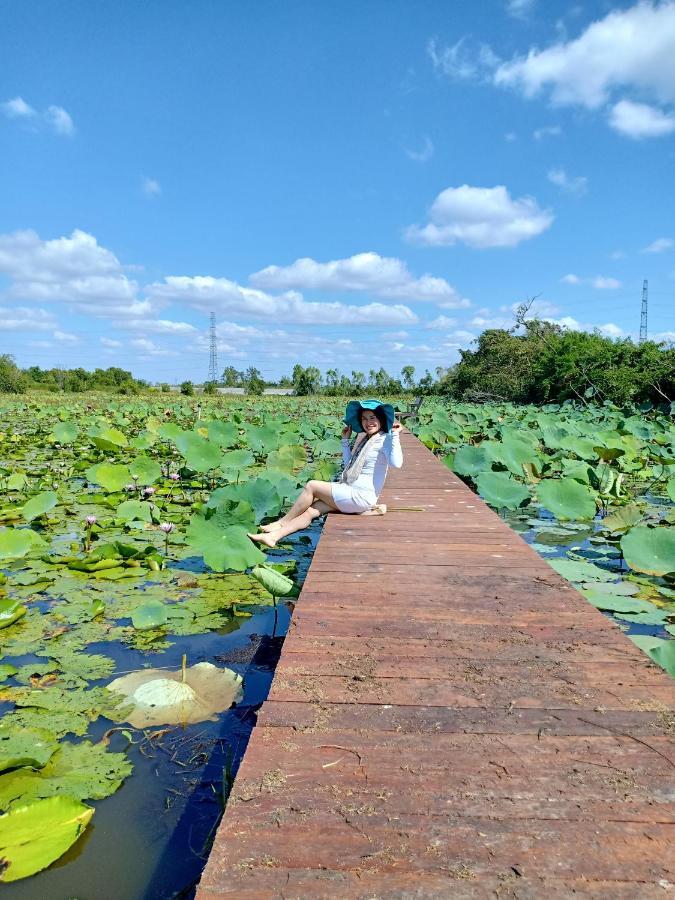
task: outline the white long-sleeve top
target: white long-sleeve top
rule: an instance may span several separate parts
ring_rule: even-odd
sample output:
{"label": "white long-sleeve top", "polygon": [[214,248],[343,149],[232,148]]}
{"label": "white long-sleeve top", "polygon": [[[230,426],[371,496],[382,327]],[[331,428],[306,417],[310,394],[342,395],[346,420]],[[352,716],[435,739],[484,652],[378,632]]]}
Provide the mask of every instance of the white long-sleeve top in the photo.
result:
{"label": "white long-sleeve top", "polygon": [[[400,469],[403,464],[403,455],[398,432],[390,432],[386,436],[384,441],[379,449],[374,446],[363,451],[366,455],[361,472],[356,480],[350,485],[356,492],[373,503],[376,503],[384,484],[389,465]],[[342,442],[342,450],[343,462],[345,466],[350,462],[352,451],[348,439],[344,438]]]}

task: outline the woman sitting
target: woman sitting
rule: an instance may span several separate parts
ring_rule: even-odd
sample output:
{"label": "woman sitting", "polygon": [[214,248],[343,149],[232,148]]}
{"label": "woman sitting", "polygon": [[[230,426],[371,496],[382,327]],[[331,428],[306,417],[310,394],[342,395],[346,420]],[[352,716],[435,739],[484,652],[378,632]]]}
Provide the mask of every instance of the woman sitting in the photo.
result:
{"label": "woman sitting", "polygon": [[[277,521],[260,527],[260,533],[248,535],[254,540],[269,547],[274,547],[281,538],[308,527],[315,518],[326,513],[365,514],[376,505],[385,481],[389,464],[398,469],[404,464],[400,442],[400,424],[395,421],[395,413],[391,404],[383,404],[376,400],[352,401],[347,405],[345,417],[346,425],[342,432],[342,447],[344,467],[339,482],[309,481],[289,511]],[[349,439],[353,432],[358,432],[354,445],[350,448]]]}

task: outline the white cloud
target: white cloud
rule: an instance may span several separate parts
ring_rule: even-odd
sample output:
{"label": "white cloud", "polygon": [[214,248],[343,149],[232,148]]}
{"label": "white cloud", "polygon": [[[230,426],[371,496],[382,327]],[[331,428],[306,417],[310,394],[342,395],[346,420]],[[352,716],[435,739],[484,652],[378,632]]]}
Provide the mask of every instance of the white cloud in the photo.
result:
{"label": "white cloud", "polygon": [[74,124],[72,119],[68,112],[60,106],[50,105],[44,115],[46,121],[54,130],[58,134],[66,136],[71,136],[74,132]]}
{"label": "white cloud", "polygon": [[581,176],[569,176],[563,168],[559,168],[548,170],[547,177],[549,181],[559,187],[564,191],[578,196],[586,193],[588,184],[588,178]]}
{"label": "white cloud", "polygon": [[67,111],[62,106],[50,105],[44,112],[39,113],[18,95],[17,97],[1,103],[0,108],[6,117],[16,119],[31,119],[37,124],[45,125],[53,130],[58,134],[70,137],[75,132],[73,120]]}
{"label": "white cloud", "polygon": [[9,118],[30,118],[36,116],[36,111],[19,96],[3,103],[0,106],[4,114]]}
{"label": "white cloud", "polygon": [[596,276],[589,281],[594,288],[601,290],[612,290],[620,288],[622,286],[622,282],[615,278],[602,276]]}
{"label": "white cloud", "polygon": [[426,323],[425,326],[427,329],[438,330],[447,330],[453,327],[457,324],[457,319],[442,315]]}
{"label": "white cloud", "polygon": [[506,5],[506,10],[508,14],[515,18],[522,19],[526,19],[531,13],[536,2],[536,0],[507,0]]}
{"label": "white cloud", "polygon": [[413,278],[402,259],[383,257],[373,252],[364,252],[348,258],[321,263],[309,258],[298,259],[289,266],[283,267],[273,265],[251,275],[250,280],[255,287],[274,290],[287,290],[291,289],[371,292],[383,299],[396,300],[442,302],[462,309],[470,306],[470,302],[460,296],[456,290],[444,279],[425,274],[420,278]]}
{"label": "white cloud", "polygon": [[151,340],[144,338],[137,338],[130,341],[131,346],[150,356],[176,356],[179,354],[175,351],[169,350],[158,346]]}
{"label": "white cloud", "polygon": [[616,250],[609,254],[609,258],[613,260],[618,260],[626,258],[626,253],[620,250]]}
{"label": "white cloud", "polygon": [[32,330],[51,331],[57,326],[57,322],[53,314],[47,310],[25,307],[19,307],[9,308],[0,308],[0,330],[9,331]]}
{"label": "white cloud", "polygon": [[428,246],[451,246],[459,241],[475,248],[500,247],[512,247],[525,240],[533,238],[549,228],[554,218],[550,210],[541,210],[533,197],[523,197],[513,201],[505,186],[486,188],[463,185],[457,188],[449,188],[440,193],[430,209],[430,222],[425,226],[412,225],[405,231],[408,241]]}
{"label": "white cloud", "polygon": [[675,2],[654,3],[647,0],[627,9],[613,10],[604,18],[589,25],[577,39],[555,44],[544,50],[531,49],[526,57],[517,57],[499,66],[494,77],[495,84],[518,89],[527,97],[532,97],[550,87],[552,102],[557,105],[582,105],[590,109],[596,109],[608,101],[614,89],[628,87],[653,94],[661,103],[675,100]]}
{"label": "white cloud", "polygon": [[149,333],[171,335],[187,335],[195,333],[197,331],[196,327],[188,323],[161,319],[142,319],[123,319],[114,321],[113,326],[119,329],[131,331],[138,331]]}
{"label": "white cloud", "polygon": [[100,341],[103,346],[107,348],[119,348],[123,346],[122,342],[118,340],[105,337],[100,337]]}
{"label": "white cloud", "polygon": [[202,310],[216,310],[229,315],[242,315],[247,317],[276,319],[295,324],[352,325],[405,325],[417,322],[417,317],[408,307],[401,305],[388,306],[380,303],[372,303],[362,306],[349,305],[337,302],[308,302],[298,293],[290,291],[282,295],[274,296],[259,290],[245,287],[223,278],[214,278],[210,276],[169,276],[162,281],[148,286],[147,292],[151,300],[181,302]]}
{"label": "white cloud", "polygon": [[497,316],[483,314],[472,317],[469,323],[472,326],[481,330],[490,329],[506,329],[511,328],[514,324],[513,317]]}
{"label": "white cloud", "polygon": [[514,132],[507,132],[504,136],[505,141],[510,142],[515,142],[517,139],[517,134]]}
{"label": "white cloud", "polygon": [[149,197],[159,196],[162,192],[161,186],[157,180],[149,177],[143,177],[142,188],[144,194]]}
{"label": "white cloud", "polygon": [[661,238],[657,239],[647,246],[643,248],[641,252],[646,253],[660,253],[672,249],[675,245],[675,241],[669,238]]}
{"label": "white cloud", "polygon": [[406,155],[413,161],[421,163],[426,163],[433,157],[435,150],[434,144],[428,136],[425,136],[423,146],[418,150],[405,149]]}
{"label": "white cloud", "polygon": [[138,287],[135,281],[128,279],[115,255],[97,243],[94,236],[77,229],[70,236],[43,241],[36,232],[29,230],[0,235],[0,273],[12,279],[8,295],[26,300],[69,302],[77,309],[97,316],[120,315],[141,316],[151,312],[152,308],[149,302],[138,298]]}
{"label": "white cloud", "polygon": [[393,332],[386,332],[381,334],[382,340],[395,341],[401,341],[406,340],[409,336],[408,332],[404,331],[397,331]]}
{"label": "white cloud", "polygon": [[649,338],[657,342],[675,343],[675,331],[666,331],[664,332],[656,333]]}
{"label": "white cloud", "polygon": [[616,278],[598,275],[593,277],[583,278],[575,274],[570,273],[564,276],[560,279],[561,283],[578,286],[579,285],[589,285],[598,290],[613,290],[622,287],[622,282]]}
{"label": "white cloud", "polygon": [[545,126],[538,128],[533,131],[533,136],[535,140],[540,141],[546,137],[556,137],[561,135],[562,131],[561,127],[556,125],[557,126]]}
{"label": "white cloud", "polygon": [[675,131],[675,116],[667,114],[652,106],[623,99],[615,104],[610,110],[608,120],[611,127],[618,132],[633,139],[640,139],[664,136]]}
{"label": "white cloud", "polygon": [[73,333],[67,332],[58,329],[53,332],[54,339],[62,343],[79,343],[79,337]]}
{"label": "white cloud", "polygon": [[607,337],[616,338],[624,336],[625,332],[617,325],[613,323],[606,323],[602,325],[582,324],[572,316],[565,316],[560,318],[548,318],[547,321],[573,331],[584,331],[589,332],[598,331]]}
{"label": "white cloud", "polygon": [[467,38],[462,38],[451,47],[439,48],[435,40],[430,40],[427,46],[427,52],[437,73],[444,75],[454,80],[486,80],[491,79],[494,71],[500,63],[499,59],[488,45],[480,44],[477,51],[467,47]]}

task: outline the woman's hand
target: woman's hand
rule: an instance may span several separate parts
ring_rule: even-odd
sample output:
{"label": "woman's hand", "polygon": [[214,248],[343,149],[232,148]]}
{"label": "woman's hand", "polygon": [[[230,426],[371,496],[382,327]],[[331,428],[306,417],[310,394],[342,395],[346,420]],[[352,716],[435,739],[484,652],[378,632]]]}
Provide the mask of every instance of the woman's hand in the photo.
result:
{"label": "woman's hand", "polygon": [[351,437],[352,433],[352,427],[346,424],[342,431],[342,440],[347,439],[347,440]]}
{"label": "woman's hand", "polygon": [[392,425],[391,429],[392,433],[399,434],[400,434],[401,430],[401,426],[402,427],[400,423],[395,421]]}

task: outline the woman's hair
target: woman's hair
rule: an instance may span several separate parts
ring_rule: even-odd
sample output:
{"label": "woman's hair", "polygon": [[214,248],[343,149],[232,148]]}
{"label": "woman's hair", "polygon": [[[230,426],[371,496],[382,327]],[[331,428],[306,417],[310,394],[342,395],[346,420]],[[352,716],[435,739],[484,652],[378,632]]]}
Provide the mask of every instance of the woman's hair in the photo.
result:
{"label": "woman's hair", "polygon": [[387,418],[384,411],[382,407],[378,406],[373,410],[367,410],[362,407],[359,419],[362,426],[362,416],[365,411],[373,412],[377,418],[380,425],[380,430],[386,432],[388,431],[388,425]]}

